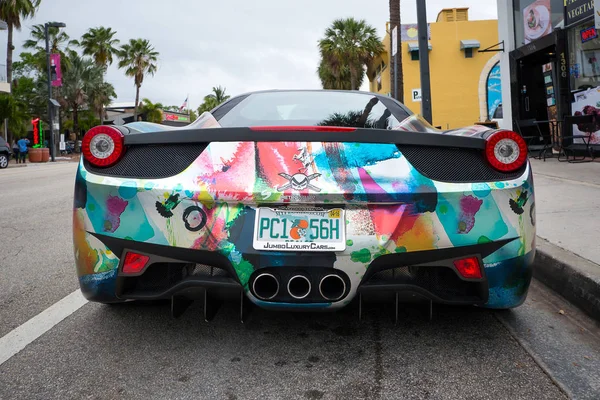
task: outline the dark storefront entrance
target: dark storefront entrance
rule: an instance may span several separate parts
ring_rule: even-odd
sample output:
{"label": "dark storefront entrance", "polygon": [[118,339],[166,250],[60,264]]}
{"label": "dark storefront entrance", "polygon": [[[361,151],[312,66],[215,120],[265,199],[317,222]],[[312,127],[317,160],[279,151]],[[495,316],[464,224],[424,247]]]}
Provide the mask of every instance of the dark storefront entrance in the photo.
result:
{"label": "dark storefront entrance", "polygon": [[563,30],[557,30],[551,34],[524,46],[510,53],[511,69],[512,74],[511,81],[513,97],[512,109],[515,128],[525,136],[539,136],[538,128],[549,141],[550,134],[556,134],[553,122],[532,124],[532,121],[555,121],[561,118],[568,108],[568,79],[565,48],[566,38]]}

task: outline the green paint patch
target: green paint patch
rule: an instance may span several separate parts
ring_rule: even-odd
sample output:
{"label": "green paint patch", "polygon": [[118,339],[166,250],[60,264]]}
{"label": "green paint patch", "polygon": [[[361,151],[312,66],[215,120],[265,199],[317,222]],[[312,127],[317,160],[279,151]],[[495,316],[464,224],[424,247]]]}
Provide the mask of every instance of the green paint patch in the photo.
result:
{"label": "green paint patch", "polygon": [[402,246],[403,247],[397,247],[395,250],[396,253],[406,253],[407,251],[406,247]]}
{"label": "green paint patch", "polygon": [[481,236],[478,240],[478,244],[484,244],[491,243],[492,241],[492,240],[485,236]]}
{"label": "green paint patch", "polygon": [[91,203],[87,205],[89,206],[88,207],[89,211],[93,212],[96,209],[95,204]]}
{"label": "green paint patch", "polygon": [[467,226],[466,222],[462,221],[460,221],[458,225],[458,229],[459,233],[461,233],[466,232],[467,228]]}
{"label": "green paint patch", "polygon": [[347,243],[348,248],[349,247],[353,246],[354,242],[353,244],[353,240],[347,240],[346,245]]}
{"label": "green paint patch", "polygon": [[371,252],[367,249],[361,249],[361,250],[351,253],[351,260],[354,262],[366,263],[370,262],[371,258]]}
{"label": "green paint patch", "polygon": [[445,204],[441,205],[440,204],[439,211],[440,213],[444,215],[447,214],[448,210],[448,206]]}

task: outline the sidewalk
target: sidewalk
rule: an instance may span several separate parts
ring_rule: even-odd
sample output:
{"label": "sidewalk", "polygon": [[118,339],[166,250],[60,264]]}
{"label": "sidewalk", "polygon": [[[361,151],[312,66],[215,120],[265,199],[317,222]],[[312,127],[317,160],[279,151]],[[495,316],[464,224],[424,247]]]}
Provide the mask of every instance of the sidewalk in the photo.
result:
{"label": "sidewalk", "polygon": [[531,159],[534,175],[538,243],[534,276],[547,285],[600,321],[600,162],[572,164],[564,162],[560,163],[555,159],[548,159],[544,162],[539,160]]}
{"label": "sidewalk", "polygon": [[50,161],[43,163],[33,163],[28,161],[25,163],[21,163],[17,164],[14,159],[11,159],[9,163],[7,168],[20,168],[30,166],[41,166],[49,164],[57,163],[74,162],[79,162],[80,156],[79,154],[70,155],[64,156],[63,155],[55,157],[55,162]]}

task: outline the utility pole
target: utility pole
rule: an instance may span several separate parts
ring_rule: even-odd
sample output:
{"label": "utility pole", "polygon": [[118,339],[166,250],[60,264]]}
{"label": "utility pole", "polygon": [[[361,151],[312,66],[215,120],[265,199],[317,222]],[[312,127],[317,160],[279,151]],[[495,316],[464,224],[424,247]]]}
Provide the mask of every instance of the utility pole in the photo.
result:
{"label": "utility pole", "polygon": [[419,45],[420,75],[421,81],[422,101],[421,105],[423,118],[432,124],[432,112],[431,93],[430,76],[428,38],[429,40],[429,33],[427,21],[426,6],[426,0],[417,0],[417,6],[418,33]]}
{"label": "utility pole", "polygon": [[394,61],[394,96],[397,101],[400,97],[398,93],[398,67],[397,52],[398,42],[397,44],[398,38],[398,31],[399,27],[395,26],[392,31],[392,54]]}
{"label": "utility pole", "polygon": [[45,39],[47,62],[47,75],[48,83],[47,81],[48,91],[48,106],[50,141],[49,143],[50,147],[50,151],[51,161],[54,162],[55,160],[55,155],[56,151],[55,146],[54,117],[54,108],[52,90],[51,58],[50,48],[49,41],[49,28],[54,27],[58,28],[67,26],[66,24],[57,22],[48,22],[44,24]]}
{"label": "utility pole", "polygon": [[52,97],[53,99],[52,92],[51,63],[50,58],[49,33],[49,23],[45,23],[44,27],[45,33],[45,39],[47,62],[47,81],[48,91],[48,107],[50,139],[49,143],[50,147],[50,153],[51,161],[55,163],[55,151],[54,138],[53,123],[54,117],[53,115],[54,107],[51,101]]}

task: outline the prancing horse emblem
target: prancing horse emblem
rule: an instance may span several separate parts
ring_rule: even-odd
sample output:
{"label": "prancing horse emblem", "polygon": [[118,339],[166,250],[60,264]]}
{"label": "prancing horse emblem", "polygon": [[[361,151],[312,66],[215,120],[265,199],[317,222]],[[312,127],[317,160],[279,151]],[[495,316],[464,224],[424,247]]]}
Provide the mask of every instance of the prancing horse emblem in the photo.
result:
{"label": "prancing horse emblem", "polygon": [[303,173],[298,173],[292,176],[288,174],[284,173],[278,174],[283,177],[289,181],[287,184],[282,186],[277,189],[280,193],[290,188],[294,190],[299,191],[303,190],[307,188],[311,190],[320,193],[321,189],[309,183],[313,180],[321,176],[321,173],[316,173],[309,176]]}

